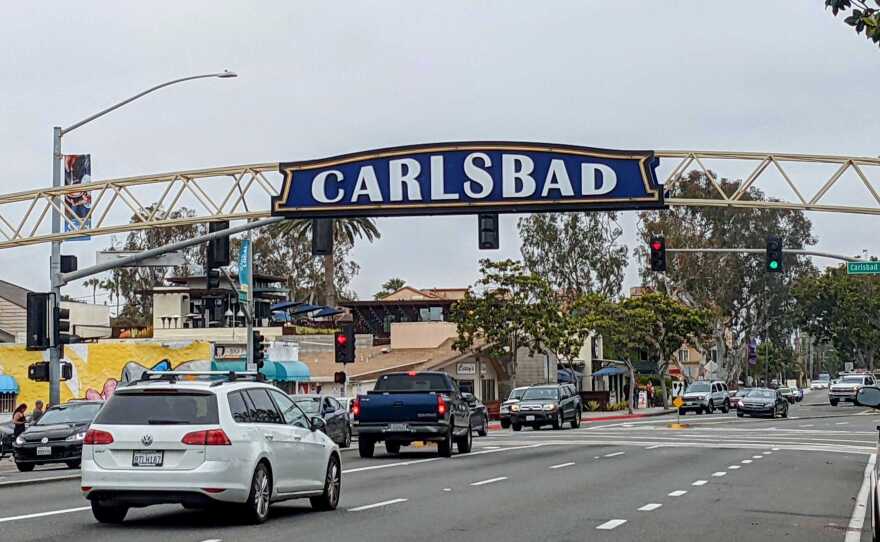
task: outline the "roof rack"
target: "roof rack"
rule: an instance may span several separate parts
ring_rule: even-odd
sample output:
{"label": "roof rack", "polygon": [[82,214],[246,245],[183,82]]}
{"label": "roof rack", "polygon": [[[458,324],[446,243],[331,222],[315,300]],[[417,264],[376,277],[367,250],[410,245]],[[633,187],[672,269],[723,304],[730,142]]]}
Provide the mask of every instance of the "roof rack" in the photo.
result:
{"label": "roof rack", "polygon": [[212,386],[220,385],[227,382],[231,382],[243,380],[264,381],[265,376],[257,371],[148,371],[143,373],[139,379],[131,381],[128,385],[138,384],[152,382],[162,382],[175,383],[183,379],[181,377],[197,377],[201,376],[212,377],[218,377]]}

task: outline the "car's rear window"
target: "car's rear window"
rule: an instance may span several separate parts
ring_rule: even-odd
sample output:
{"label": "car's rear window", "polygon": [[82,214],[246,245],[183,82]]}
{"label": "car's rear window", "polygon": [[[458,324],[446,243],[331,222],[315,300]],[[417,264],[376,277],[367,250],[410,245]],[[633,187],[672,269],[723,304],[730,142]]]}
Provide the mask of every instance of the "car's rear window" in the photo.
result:
{"label": "car's rear window", "polygon": [[382,376],[377,382],[374,388],[375,391],[392,392],[423,391],[427,392],[432,391],[438,392],[445,391],[452,391],[446,377],[440,374],[422,373],[397,373]]}
{"label": "car's rear window", "polygon": [[205,392],[186,390],[131,390],[129,391],[117,391],[101,410],[93,423],[107,425],[196,425],[215,424],[219,423],[216,394]]}

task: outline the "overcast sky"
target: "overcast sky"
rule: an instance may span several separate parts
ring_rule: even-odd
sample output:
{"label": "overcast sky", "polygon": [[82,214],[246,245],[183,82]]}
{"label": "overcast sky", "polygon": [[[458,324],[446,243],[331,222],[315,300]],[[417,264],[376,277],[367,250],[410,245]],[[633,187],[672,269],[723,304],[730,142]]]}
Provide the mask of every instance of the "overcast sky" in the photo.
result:
{"label": "overcast sky", "polygon": [[[6,2],[0,22],[0,194],[51,185],[51,126],[70,124],[120,99],[166,79],[227,68],[240,74],[238,79],[198,81],[162,90],[65,137],[65,153],[91,153],[94,180],[213,166],[309,159],[385,146],[455,140],[522,140],[614,148],[766,151],[876,156],[878,66],[880,51],[824,9],[823,0],[710,2],[704,0],[605,2],[465,1],[231,2]],[[360,297],[371,297],[385,279],[398,275],[417,287],[454,287],[474,282],[480,257],[519,257],[514,216],[502,217],[502,251],[476,251],[476,218],[475,217],[381,219],[382,240],[358,246],[353,255],[363,268],[353,285]],[[810,213],[821,250],[854,254],[865,248],[877,255],[880,217]],[[0,250],[0,278],[37,290],[48,289],[48,245]],[[94,262],[94,251],[107,246],[108,236],[65,245],[64,252],[78,254],[81,267]],[[832,194],[842,203],[865,202],[865,188],[853,182]],[[627,213],[623,221],[629,243],[635,242],[635,213]],[[628,273],[627,286],[637,282],[635,262]],[[81,296],[86,291],[77,285],[64,291]],[[804,179],[807,187],[819,186],[820,177]],[[871,172],[880,191],[880,172]]]}

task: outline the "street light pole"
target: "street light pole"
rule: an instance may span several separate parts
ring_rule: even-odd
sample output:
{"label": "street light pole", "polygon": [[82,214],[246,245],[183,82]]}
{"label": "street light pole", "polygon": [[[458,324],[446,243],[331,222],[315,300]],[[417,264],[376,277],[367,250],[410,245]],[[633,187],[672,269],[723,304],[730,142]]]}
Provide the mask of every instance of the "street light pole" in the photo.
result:
{"label": "street light pole", "polygon": [[[191,80],[206,78],[232,78],[237,77],[236,73],[226,70],[222,72],[196,75],[171,80],[149,88],[65,128],[57,126],[53,127],[53,188],[62,187],[62,156],[61,140],[62,136],[137,99],[167,86]],[[54,314],[50,314],[49,336],[53,337],[49,350],[49,376],[50,380],[49,399],[49,406],[60,403],[60,369],[61,345],[55,344]],[[61,266],[61,240],[51,241],[50,270],[50,288],[54,298],[55,307],[60,304],[61,295],[60,288],[62,283],[60,278]],[[61,234],[61,216],[59,211],[64,205],[63,196],[55,196],[56,201],[52,209],[51,229],[53,234]]]}

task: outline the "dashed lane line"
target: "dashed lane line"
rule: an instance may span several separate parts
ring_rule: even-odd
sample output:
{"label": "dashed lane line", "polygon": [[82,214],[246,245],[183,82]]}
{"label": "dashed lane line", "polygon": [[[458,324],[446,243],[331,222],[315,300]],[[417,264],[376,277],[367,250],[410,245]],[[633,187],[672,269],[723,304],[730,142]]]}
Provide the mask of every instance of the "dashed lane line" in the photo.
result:
{"label": "dashed lane line", "polygon": [[89,510],[91,510],[91,506],[85,506],[83,507],[78,507],[74,508],[42,512],[23,515],[0,518],[0,523],[3,523],[21,520],[37,518],[56,515],[78,512]]}
{"label": "dashed lane line", "polygon": [[493,478],[476,482],[469,484],[472,486],[481,486],[494,483],[508,479],[508,477],[495,477],[497,478]]}
{"label": "dashed lane line", "polygon": [[686,490],[676,490],[669,493],[668,496],[675,497],[684,496],[687,492]]}
{"label": "dashed lane line", "polygon": [[601,524],[596,527],[597,530],[612,530],[626,523],[628,520],[620,519],[613,519]]}
{"label": "dashed lane line", "polygon": [[409,499],[403,498],[390,499],[392,500],[383,501],[367,505],[351,508],[347,510],[351,512],[356,512],[387,506],[400,503],[407,502]]}
{"label": "dashed lane line", "polygon": [[662,507],[662,503],[650,503],[638,508],[638,511],[652,511]]}
{"label": "dashed lane line", "polygon": [[717,471],[712,474],[713,477],[722,477],[726,475],[727,474],[726,471]]}
{"label": "dashed lane line", "polygon": [[702,486],[707,484],[709,482],[706,480],[697,480],[690,485],[695,486]]}
{"label": "dashed lane line", "polygon": [[731,465],[727,467],[729,468],[727,469],[732,470],[736,470],[741,468],[741,466],[739,465]]}
{"label": "dashed lane line", "polygon": [[744,464],[749,464],[753,462],[751,459],[745,459],[740,462]]}
{"label": "dashed lane line", "polygon": [[854,507],[845,537],[844,542],[859,542],[862,537],[862,532],[867,511],[868,501],[871,491],[871,480],[876,460],[876,455],[872,454],[869,458],[864,471],[863,483],[856,498],[856,503]]}
{"label": "dashed lane line", "polygon": [[625,454],[625,452],[619,451],[620,452],[615,452],[603,455],[607,458],[623,455]]}
{"label": "dashed lane line", "polygon": [[550,466],[549,469],[558,469],[566,467],[575,465],[575,463],[573,462],[565,462],[567,463],[563,463],[555,465]]}

